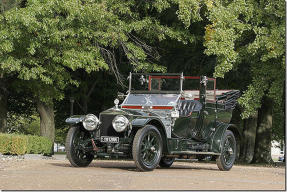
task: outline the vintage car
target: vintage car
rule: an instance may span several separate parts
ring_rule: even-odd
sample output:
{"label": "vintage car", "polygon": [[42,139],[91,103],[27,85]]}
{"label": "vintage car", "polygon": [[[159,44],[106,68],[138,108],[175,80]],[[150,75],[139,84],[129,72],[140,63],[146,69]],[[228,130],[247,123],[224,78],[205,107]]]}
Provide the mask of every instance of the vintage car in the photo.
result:
{"label": "vintage car", "polygon": [[[71,125],[66,140],[66,146],[67,156],[72,166],[79,167],[88,166],[94,158],[112,157],[125,158],[132,158],[135,162],[136,167],[141,171],[150,171],[156,168],[158,165],[162,167],[170,167],[173,163],[175,159],[203,157],[206,156],[215,156],[218,168],[225,171],[231,169],[234,163],[236,157],[237,147],[236,143],[240,136],[239,132],[236,125],[230,123],[232,112],[236,104],[236,100],[240,96],[240,92],[236,90],[216,90],[216,79],[205,77],[183,76],[183,73],[171,74],[150,74],[130,73],[129,78],[129,89],[126,95],[120,93],[114,102],[115,106],[100,113],[98,118],[95,114],[79,115],[75,115],[65,120]],[[119,105],[119,99],[124,101]]]}

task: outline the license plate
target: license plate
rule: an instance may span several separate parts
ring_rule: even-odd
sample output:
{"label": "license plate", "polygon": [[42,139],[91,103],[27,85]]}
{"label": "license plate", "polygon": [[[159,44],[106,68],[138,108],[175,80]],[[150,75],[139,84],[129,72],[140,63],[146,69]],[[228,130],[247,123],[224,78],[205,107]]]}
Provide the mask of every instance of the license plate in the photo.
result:
{"label": "license plate", "polygon": [[101,142],[110,143],[119,143],[119,137],[115,137],[101,136]]}

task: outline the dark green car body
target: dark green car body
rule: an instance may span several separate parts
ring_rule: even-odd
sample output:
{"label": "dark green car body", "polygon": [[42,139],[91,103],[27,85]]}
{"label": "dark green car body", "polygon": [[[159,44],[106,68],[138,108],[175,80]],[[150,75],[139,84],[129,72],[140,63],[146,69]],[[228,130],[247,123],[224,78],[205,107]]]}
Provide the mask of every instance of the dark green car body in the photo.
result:
{"label": "dark green car body", "polygon": [[[138,130],[148,125],[153,125],[161,134],[163,151],[160,157],[192,158],[198,155],[212,155],[217,156],[221,155],[223,148],[223,140],[226,130],[230,130],[234,135],[238,146],[241,134],[236,124],[231,124],[232,113],[240,93],[235,90],[216,90],[216,80],[211,78],[183,76],[183,74],[130,74],[130,84],[128,93],[121,105],[117,105],[100,113],[99,116],[99,124],[95,130],[89,131],[91,135],[91,143],[87,142],[82,146],[84,151],[92,153],[97,157],[103,156],[132,158],[133,140]],[[115,130],[112,123],[116,116],[125,116],[128,120],[128,124],[123,132],[119,132]],[[143,82],[147,82],[145,86],[146,90],[133,89],[132,82],[132,76],[139,75]],[[66,122],[73,125],[81,125],[85,118],[85,115],[81,116],[73,116],[67,119]],[[170,90],[171,82],[174,80],[179,87],[174,90]],[[187,82],[192,80],[192,83],[185,85],[185,81]],[[168,86],[164,90],[164,83]],[[192,84],[196,86],[188,88]]]}

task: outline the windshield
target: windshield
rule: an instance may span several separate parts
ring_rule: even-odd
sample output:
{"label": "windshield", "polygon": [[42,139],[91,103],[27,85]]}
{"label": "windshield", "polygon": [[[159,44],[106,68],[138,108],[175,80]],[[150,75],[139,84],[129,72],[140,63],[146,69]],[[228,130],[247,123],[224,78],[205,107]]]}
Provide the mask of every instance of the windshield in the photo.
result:
{"label": "windshield", "polygon": [[179,99],[179,94],[130,94],[126,99],[123,104],[124,105],[136,105],[147,106],[162,105],[169,106],[173,106],[176,104],[178,97]]}
{"label": "windshield", "polygon": [[163,92],[179,92],[180,90],[180,74],[170,75],[150,74],[132,74],[131,85],[131,92],[152,92],[156,93]]}

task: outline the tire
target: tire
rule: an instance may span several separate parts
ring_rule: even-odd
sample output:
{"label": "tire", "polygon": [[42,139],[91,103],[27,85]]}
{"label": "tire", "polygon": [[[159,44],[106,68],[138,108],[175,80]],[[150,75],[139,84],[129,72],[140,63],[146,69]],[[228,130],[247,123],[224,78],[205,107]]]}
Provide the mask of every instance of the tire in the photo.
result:
{"label": "tire", "polygon": [[85,130],[80,127],[76,126],[69,128],[69,130],[66,139],[66,145],[65,143],[66,150],[66,154],[68,159],[73,167],[85,167],[89,165],[93,159],[94,157],[94,155],[90,153],[86,153],[82,151],[79,147],[79,142],[90,137],[90,136],[89,132]]}
{"label": "tire", "polygon": [[173,163],[175,159],[176,158],[162,157],[159,163],[160,167],[167,168],[169,168]]}
{"label": "tire", "polygon": [[160,132],[159,132],[155,126],[150,125],[146,125],[146,126],[138,130],[134,138],[132,150],[133,161],[134,159],[137,168],[141,171],[151,171],[157,167],[160,161],[162,152],[162,140]]}
{"label": "tire", "polygon": [[221,147],[222,145],[221,153],[222,154],[217,157],[216,161],[218,168],[222,171],[229,171],[232,167],[235,161],[236,157],[236,141],[234,135],[231,130],[226,130],[226,131],[222,140]]}

